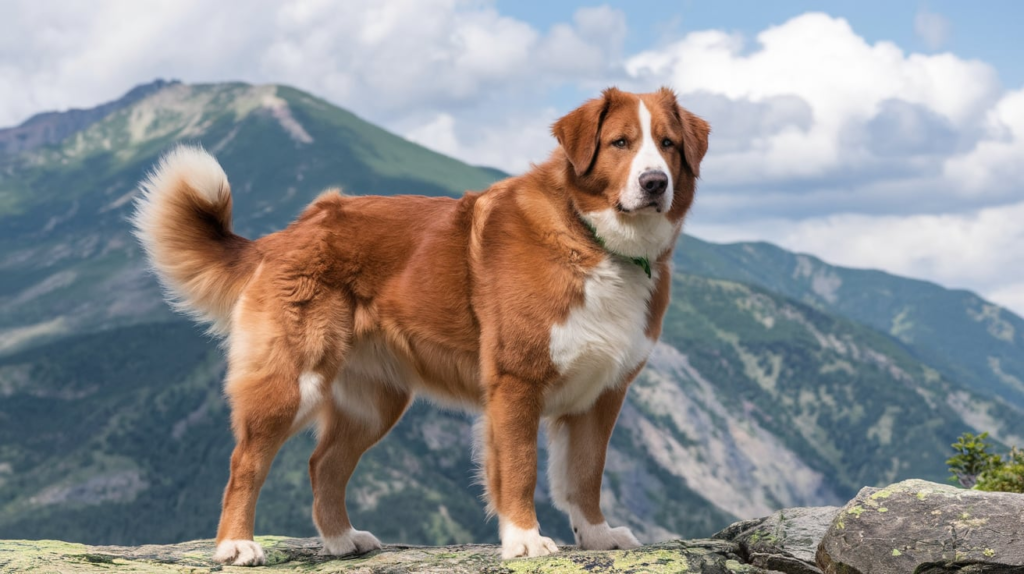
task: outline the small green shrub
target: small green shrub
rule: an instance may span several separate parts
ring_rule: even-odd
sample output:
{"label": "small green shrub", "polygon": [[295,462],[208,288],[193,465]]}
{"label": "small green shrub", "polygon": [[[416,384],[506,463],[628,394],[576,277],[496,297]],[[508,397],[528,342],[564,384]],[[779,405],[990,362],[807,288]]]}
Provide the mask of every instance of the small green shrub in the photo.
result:
{"label": "small green shrub", "polygon": [[988,433],[984,432],[978,435],[971,433],[965,433],[959,437],[957,442],[951,445],[956,454],[946,461],[952,474],[951,479],[957,481],[961,486],[986,491],[992,491],[1024,493],[1024,452],[1014,446],[1005,458],[989,451],[992,446],[988,441]]}
{"label": "small green shrub", "polygon": [[966,488],[972,488],[976,485],[978,478],[982,473],[1002,464],[1002,458],[988,450],[991,446],[987,441],[988,433],[984,432],[977,436],[968,432],[960,436],[957,442],[951,445],[956,454],[946,461],[952,475],[951,480],[956,480],[962,486]]}
{"label": "small green shrub", "polygon": [[1008,456],[998,465],[984,472],[979,476],[976,486],[978,490],[990,491],[1024,493],[1024,451],[1014,447],[1010,452]]}

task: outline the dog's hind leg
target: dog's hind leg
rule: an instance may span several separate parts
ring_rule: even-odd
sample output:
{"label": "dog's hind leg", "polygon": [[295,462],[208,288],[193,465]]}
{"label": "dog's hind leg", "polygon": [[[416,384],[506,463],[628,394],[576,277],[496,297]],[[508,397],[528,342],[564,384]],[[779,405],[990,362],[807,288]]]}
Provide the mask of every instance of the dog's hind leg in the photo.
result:
{"label": "dog's hind leg", "polygon": [[345,504],[346,486],[362,455],[389,432],[403,414],[410,402],[410,394],[385,382],[349,373],[343,373],[342,378],[334,383],[332,404],[324,409],[319,431],[319,442],[309,462],[310,476],[314,496],[313,518],[323,540],[324,552],[331,555],[361,554],[381,547],[380,542],[369,532],[355,530],[350,523]]}
{"label": "dog's hind leg", "polygon": [[250,566],[264,564],[263,550],[253,540],[255,512],[258,496],[276,453],[293,432],[302,397],[294,377],[264,374],[260,376],[229,377],[227,387],[232,406],[232,425],[237,442],[231,458],[230,476],[224,495],[214,560],[222,563]]}

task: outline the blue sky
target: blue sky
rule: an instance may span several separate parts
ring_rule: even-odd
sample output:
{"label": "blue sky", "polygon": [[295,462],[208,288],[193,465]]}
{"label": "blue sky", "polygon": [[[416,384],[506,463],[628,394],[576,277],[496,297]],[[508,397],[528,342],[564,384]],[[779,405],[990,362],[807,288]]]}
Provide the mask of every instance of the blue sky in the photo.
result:
{"label": "blue sky", "polygon": [[[933,12],[949,20],[950,35],[939,49],[952,51],[962,57],[981,59],[995,66],[1007,85],[1024,86],[1024,44],[1021,27],[1024,22],[1024,3],[1011,0],[993,0],[982,2],[968,2],[953,0],[923,2],[866,0],[800,1],[792,0],[773,2],[751,0],[716,2],[681,0],[672,2],[649,0],[615,0],[602,3],[626,12],[629,28],[626,41],[627,51],[636,51],[692,31],[716,28],[739,32],[749,37],[770,26],[781,24],[792,17],[806,12],[817,11],[844,18],[868,41],[890,40],[907,50],[927,52],[940,51],[929,46],[915,31],[914,20],[919,11]],[[499,0],[496,5],[502,13],[524,20],[542,29],[571,20],[573,12],[582,4],[539,0]]]}
{"label": "blue sky", "polygon": [[196,82],[235,80],[290,84],[323,97],[420,144],[471,163],[496,166],[515,174],[544,159],[556,144],[548,130],[554,120],[610,84],[640,92],[671,85],[685,106],[711,121],[713,133],[696,204],[686,230],[711,241],[766,240],[843,265],[875,268],[971,289],[1024,315],[1024,124],[1024,41],[1019,39],[1024,3],[1011,1],[837,2],[656,2],[645,0],[570,3],[532,0],[225,0],[215,3],[192,0],[97,0],[87,3],[51,0],[12,0],[0,8],[0,125],[12,125],[39,111],[89,106],[118,97],[133,86],[160,77]]}
{"label": "blue sky", "polygon": [[[1005,0],[970,2],[949,0],[925,2],[897,2],[873,0],[802,1],[766,2],[760,1],[704,2],[689,0],[670,2],[651,0],[615,0],[600,3],[624,11],[629,26],[625,41],[626,52],[634,52],[675,39],[692,31],[719,29],[736,32],[753,39],[760,31],[806,12],[817,11],[846,19],[868,42],[891,41],[908,51],[931,53],[950,51],[963,58],[980,59],[995,67],[1004,85],[1024,87],[1024,44],[1022,28],[1024,21],[1024,2]],[[584,4],[538,0],[500,0],[495,4],[502,13],[530,23],[540,30],[571,20],[575,9]],[[948,21],[949,33],[939,46],[931,45],[915,30],[915,17],[922,12],[932,13]],[[567,106],[572,105],[574,92],[561,96]]]}

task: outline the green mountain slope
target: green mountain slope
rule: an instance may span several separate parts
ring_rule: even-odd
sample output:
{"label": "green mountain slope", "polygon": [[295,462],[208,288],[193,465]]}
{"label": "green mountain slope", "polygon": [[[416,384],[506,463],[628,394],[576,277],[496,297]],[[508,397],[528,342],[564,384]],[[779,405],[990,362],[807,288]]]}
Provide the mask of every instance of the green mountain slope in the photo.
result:
{"label": "green mountain slope", "polygon": [[[197,141],[218,154],[233,184],[237,230],[251,237],[281,228],[326,186],[341,185],[350,193],[455,194],[484,187],[502,175],[494,170],[475,168],[412,144],[308,94],[280,86],[169,84],[144,97],[109,106],[110,112],[55,144],[0,156],[0,537],[51,538],[97,543],[169,542],[213,535],[232,444],[220,384],[224,366],[216,343],[168,311],[125,222],[135,185],[163,150],[176,141]],[[928,334],[967,311],[972,300],[941,310],[957,293],[933,287],[938,306],[921,306],[905,325],[912,339],[877,323],[892,310],[876,307],[885,292],[891,308],[921,302],[915,281],[879,274],[871,301],[856,298],[859,273],[765,246],[718,246],[687,237],[683,242],[663,339],[632,391],[612,440],[604,498],[611,521],[631,525],[643,540],[707,535],[738,517],[753,517],[784,506],[832,504],[845,500],[860,487],[912,476],[944,480],[944,449],[963,430],[992,430],[1004,441],[1023,442],[1024,418],[1000,388],[980,380],[977,357]],[[470,417],[419,403],[359,467],[349,496],[355,522],[389,542],[436,543],[495,540],[496,525],[486,523],[472,473]],[[313,535],[306,461],[314,441],[305,433],[288,444],[276,462],[260,503],[257,532]],[[991,339],[990,326],[1006,320],[1013,331],[998,364],[1013,370],[1021,320],[999,309],[970,324]],[[557,539],[572,540],[566,520],[549,504],[543,478],[537,492],[541,523]]]}
{"label": "green mountain slope", "polygon": [[932,365],[948,377],[1000,397],[1024,410],[1024,319],[967,291],[946,289],[933,283],[895,276],[881,271],[854,269],[830,265],[812,256],[792,253],[767,243],[715,244],[688,237],[678,252],[677,263],[688,272],[755,284],[829,312],[837,313],[891,335],[905,344],[915,356]]}

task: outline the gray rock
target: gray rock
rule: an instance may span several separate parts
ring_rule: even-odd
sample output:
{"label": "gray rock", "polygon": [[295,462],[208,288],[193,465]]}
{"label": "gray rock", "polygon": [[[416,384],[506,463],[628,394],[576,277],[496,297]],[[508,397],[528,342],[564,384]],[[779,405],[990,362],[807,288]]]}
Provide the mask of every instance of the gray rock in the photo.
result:
{"label": "gray rock", "polygon": [[865,488],[836,515],[817,552],[817,563],[825,574],[885,574],[996,573],[1001,574],[1024,573],[1024,495],[967,490],[920,480],[908,480],[883,488]]}
{"label": "gray rock", "polygon": [[815,564],[815,552],[821,540],[840,509],[836,507],[806,507],[781,510],[767,517],[735,523],[715,535],[714,538],[736,542],[739,546],[741,556],[751,565],[788,574],[822,574]]}

